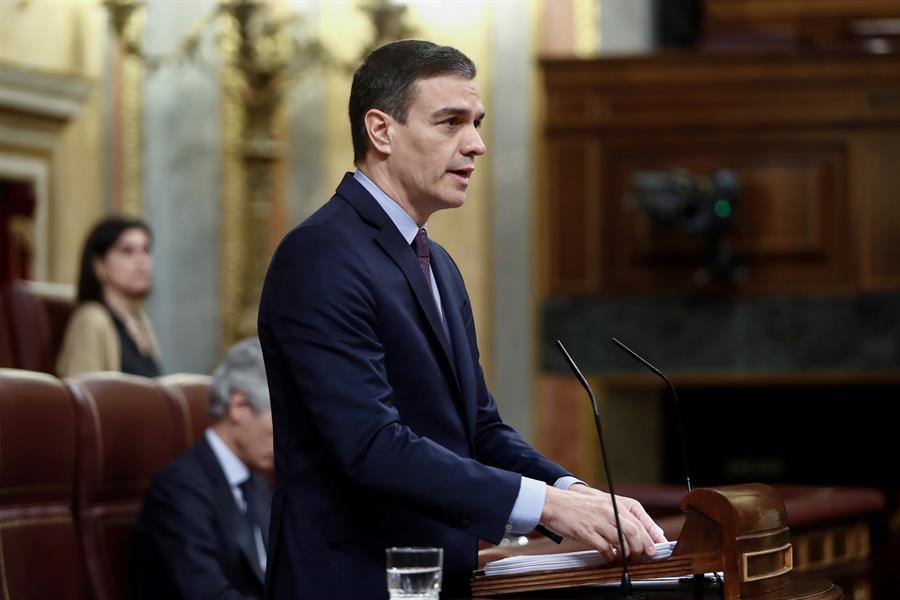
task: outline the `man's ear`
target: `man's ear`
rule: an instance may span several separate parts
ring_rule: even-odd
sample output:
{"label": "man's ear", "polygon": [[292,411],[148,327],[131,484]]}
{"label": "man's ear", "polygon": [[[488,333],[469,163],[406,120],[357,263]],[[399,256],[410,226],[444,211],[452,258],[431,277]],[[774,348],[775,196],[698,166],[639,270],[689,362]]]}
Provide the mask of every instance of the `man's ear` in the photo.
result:
{"label": "man's ear", "polygon": [[230,421],[235,422],[242,422],[246,412],[250,410],[249,401],[244,393],[240,391],[235,391],[230,394],[227,411],[227,416]]}
{"label": "man's ear", "polygon": [[390,129],[393,125],[394,121],[388,114],[377,109],[371,109],[366,113],[364,121],[366,130],[371,146],[381,154],[388,155],[392,154],[392,147],[390,137]]}

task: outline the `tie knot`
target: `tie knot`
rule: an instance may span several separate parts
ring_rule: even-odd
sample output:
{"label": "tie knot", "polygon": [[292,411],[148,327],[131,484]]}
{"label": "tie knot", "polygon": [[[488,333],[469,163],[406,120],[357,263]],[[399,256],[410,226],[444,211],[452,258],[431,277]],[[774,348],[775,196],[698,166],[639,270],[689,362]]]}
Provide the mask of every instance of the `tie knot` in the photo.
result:
{"label": "tie knot", "polygon": [[413,248],[418,258],[423,258],[427,259],[430,258],[430,253],[428,245],[428,239],[426,230],[424,228],[420,228],[413,241]]}

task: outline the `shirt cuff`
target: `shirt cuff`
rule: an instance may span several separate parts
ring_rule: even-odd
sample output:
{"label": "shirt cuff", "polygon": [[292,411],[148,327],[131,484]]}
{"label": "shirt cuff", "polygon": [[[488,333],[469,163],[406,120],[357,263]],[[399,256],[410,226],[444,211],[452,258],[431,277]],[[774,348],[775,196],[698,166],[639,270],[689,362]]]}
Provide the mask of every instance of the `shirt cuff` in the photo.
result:
{"label": "shirt cuff", "polygon": [[546,495],[546,486],[544,482],[522,476],[520,482],[519,492],[509,517],[506,529],[508,533],[519,534],[527,534],[538,524],[541,516]]}
{"label": "shirt cuff", "polygon": [[587,485],[586,483],[575,477],[571,476],[563,476],[554,483],[554,487],[558,489],[567,490],[573,485],[577,483]]}

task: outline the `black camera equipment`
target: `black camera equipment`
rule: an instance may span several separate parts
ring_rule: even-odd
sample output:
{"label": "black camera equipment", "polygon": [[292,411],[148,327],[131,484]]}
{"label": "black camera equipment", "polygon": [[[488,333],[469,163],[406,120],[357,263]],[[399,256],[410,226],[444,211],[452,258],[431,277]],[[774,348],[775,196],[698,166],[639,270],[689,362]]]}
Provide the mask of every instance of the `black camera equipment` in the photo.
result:
{"label": "black camera equipment", "polygon": [[697,174],[681,169],[662,172],[638,171],[632,177],[632,192],[636,208],[648,216],[655,225],[672,228],[683,233],[703,238],[705,266],[695,273],[694,281],[699,287],[715,280],[739,283],[745,280],[746,272],[723,239],[724,234],[733,225],[740,194],[740,186],[737,176],[730,170],[718,170],[709,175]]}

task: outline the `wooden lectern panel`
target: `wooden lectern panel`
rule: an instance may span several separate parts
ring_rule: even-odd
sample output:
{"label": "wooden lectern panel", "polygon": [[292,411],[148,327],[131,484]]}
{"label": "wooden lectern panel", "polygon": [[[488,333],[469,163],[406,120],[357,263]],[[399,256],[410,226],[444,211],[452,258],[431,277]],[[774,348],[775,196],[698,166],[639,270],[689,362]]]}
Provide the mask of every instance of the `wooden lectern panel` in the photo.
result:
{"label": "wooden lectern panel", "polygon": [[[748,598],[763,600],[837,600],[843,597],[841,590],[826,580],[818,578],[799,578],[792,573],[793,557],[784,503],[773,488],[760,484],[695,489],[682,500],[682,508],[687,514],[684,529],[670,558],[628,564],[632,581],[663,577],[681,577],[712,572],[723,572],[722,599],[729,600]],[[482,570],[473,573],[472,586],[473,596],[479,598],[546,590],[556,590],[620,581],[622,573],[622,566],[613,565],[593,568],[566,569],[510,575],[486,576]]]}

